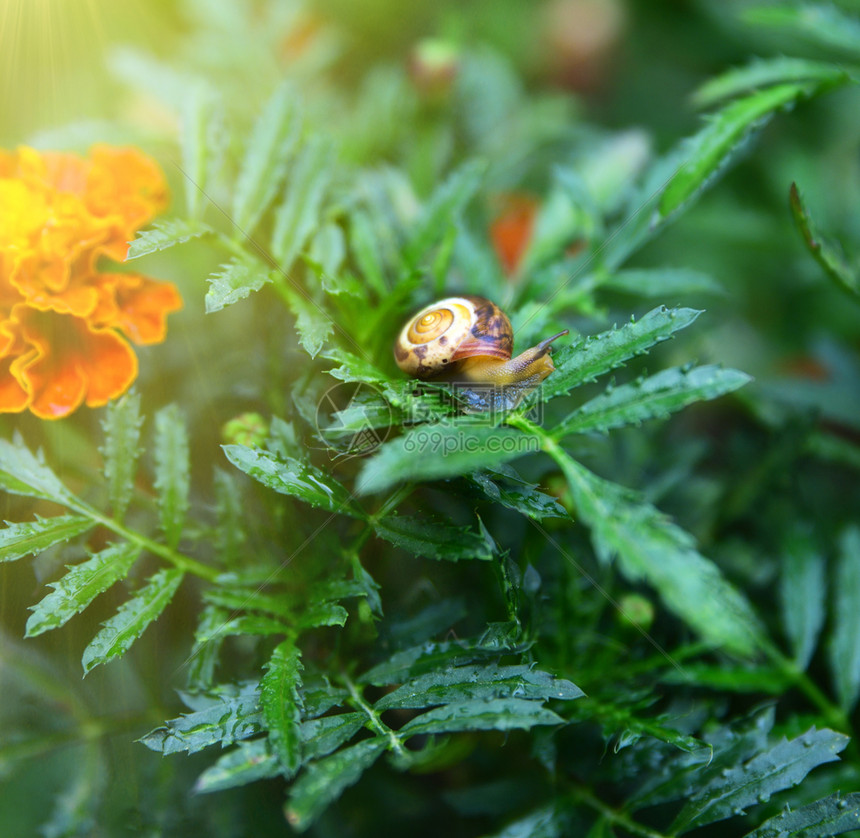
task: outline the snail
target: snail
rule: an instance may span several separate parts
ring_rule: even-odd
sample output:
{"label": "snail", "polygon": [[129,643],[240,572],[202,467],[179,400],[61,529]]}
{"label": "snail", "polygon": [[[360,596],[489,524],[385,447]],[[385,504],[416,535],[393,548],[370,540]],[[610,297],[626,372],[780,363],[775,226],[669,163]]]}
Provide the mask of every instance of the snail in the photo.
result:
{"label": "snail", "polygon": [[509,319],[494,303],[481,296],[466,296],[446,298],[428,305],[405,324],[395,344],[394,353],[398,367],[417,379],[449,382],[456,385],[456,393],[464,399],[467,409],[473,411],[502,410],[512,409],[555,369],[549,354],[551,343],[569,332],[563,331],[512,358],[513,332]]}

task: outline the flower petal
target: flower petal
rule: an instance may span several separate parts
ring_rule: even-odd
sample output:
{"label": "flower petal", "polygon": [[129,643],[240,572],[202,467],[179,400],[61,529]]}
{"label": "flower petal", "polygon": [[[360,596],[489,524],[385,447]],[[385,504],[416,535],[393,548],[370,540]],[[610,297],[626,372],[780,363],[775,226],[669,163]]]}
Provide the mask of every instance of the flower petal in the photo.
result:
{"label": "flower petal", "polygon": [[102,274],[105,279],[113,284],[113,308],[103,307],[101,318],[97,318],[98,311],[93,319],[100,325],[118,328],[133,342],[144,345],[162,342],[166,335],[167,315],[182,308],[183,302],[176,286],[169,282],[155,280],[138,274]]}

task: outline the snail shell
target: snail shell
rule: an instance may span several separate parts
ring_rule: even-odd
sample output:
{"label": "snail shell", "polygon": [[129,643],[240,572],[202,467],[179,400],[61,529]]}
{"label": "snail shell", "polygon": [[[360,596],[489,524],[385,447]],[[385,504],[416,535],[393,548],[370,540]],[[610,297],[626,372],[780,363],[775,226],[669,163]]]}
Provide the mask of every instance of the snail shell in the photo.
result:
{"label": "snail shell", "polygon": [[485,391],[496,390],[496,395],[478,395],[475,386],[458,390],[476,410],[485,410],[494,407],[511,408],[555,369],[548,352],[552,341],[568,332],[561,332],[513,358],[513,331],[508,317],[490,300],[476,295],[443,299],[425,307],[405,324],[394,347],[395,358],[399,367],[411,376],[424,380],[431,379],[484,386]]}

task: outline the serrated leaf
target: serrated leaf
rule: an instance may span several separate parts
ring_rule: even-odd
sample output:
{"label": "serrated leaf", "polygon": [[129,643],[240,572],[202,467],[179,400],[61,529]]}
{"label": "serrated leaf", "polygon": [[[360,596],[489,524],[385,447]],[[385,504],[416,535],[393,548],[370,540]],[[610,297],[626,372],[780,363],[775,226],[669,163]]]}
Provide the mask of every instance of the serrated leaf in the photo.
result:
{"label": "serrated leaf", "polygon": [[[556,812],[554,804],[549,804],[541,807],[514,821],[501,830],[484,837],[486,838],[561,838],[565,833],[565,825]],[[591,832],[586,838],[594,838]]]}
{"label": "serrated leaf", "polygon": [[779,589],[783,623],[794,654],[795,662],[801,671],[806,669],[814,651],[825,619],[826,573],[825,559],[809,534],[796,530],[786,533],[783,549],[783,562]]}
{"label": "serrated leaf", "polygon": [[468,478],[479,487],[489,499],[507,508],[512,509],[534,520],[541,521],[547,518],[569,518],[568,514],[555,497],[540,490],[537,486],[520,480],[511,468],[509,472],[497,471],[488,473],[474,472]]}
{"label": "serrated leaf", "polygon": [[665,219],[703,191],[709,183],[729,162],[744,140],[754,131],[759,129],[779,110],[792,104],[797,100],[813,92],[816,84],[806,81],[794,83],[779,83],[727,104],[723,109],[710,116],[704,127],[685,144],[685,160],[671,178],[663,191],[658,204],[659,217]]}
{"label": "serrated leaf", "polygon": [[366,298],[366,285],[350,274],[341,271],[346,255],[346,240],[342,229],[336,222],[330,221],[321,225],[314,234],[308,247],[308,261],[314,264],[324,278],[324,287],[327,293],[337,296],[344,293],[360,298]]}
{"label": "serrated leaf", "polygon": [[189,505],[190,477],[189,446],[188,433],[184,415],[177,405],[173,404],[160,410],[155,417],[155,482],[161,527],[169,547],[176,547],[181,537]]}
{"label": "serrated leaf", "polygon": [[837,793],[828,797],[796,809],[785,811],[763,823],[760,827],[744,836],[746,838],[827,838],[860,829],[860,792],[843,795]]}
{"label": "serrated leaf", "polygon": [[597,335],[585,337],[570,347],[565,347],[554,355],[556,370],[541,384],[540,398],[546,400],[567,392],[575,387],[619,366],[631,358],[645,353],[653,346],[671,337],[673,333],[691,324],[702,312],[688,308],[669,309],[662,306],[649,312],[640,319]]}
{"label": "serrated leaf", "polygon": [[793,218],[807,248],[835,285],[855,298],[860,297],[860,270],[850,264],[844,253],[837,243],[823,236],[814,224],[795,183],[792,183],[790,189],[790,205]]}
{"label": "serrated leaf", "polygon": [[279,190],[286,174],[287,166],[300,132],[301,120],[295,91],[291,83],[285,82],[274,92],[254,127],[241,166],[235,190],[231,216],[239,231],[245,235],[250,235]]}
{"label": "serrated leaf", "polygon": [[350,739],[362,728],[367,721],[367,717],[364,713],[354,712],[347,712],[305,721],[301,725],[301,735],[303,746],[304,760],[316,759],[325,756],[338,748]]}
{"label": "serrated leaf", "polygon": [[425,256],[429,250],[444,239],[456,217],[477,189],[486,167],[484,163],[472,160],[465,163],[448,177],[436,190],[427,203],[420,219],[412,232],[404,255],[410,264],[415,265]]}
{"label": "serrated leaf", "polygon": [[733,68],[707,81],[696,90],[692,98],[694,106],[700,109],[709,107],[723,100],[777,84],[787,82],[814,82],[818,84],[831,84],[840,82],[847,77],[846,71],[836,65],[792,57],[779,56],[766,59],[756,59],[742,67]]}
{"label": "serrated leaf", "polygon": [[12,561],[31,554],[37,554],[54,545],[66,541],[91,529],[95,523],[91,519],[75,515],[67,515],[48,518],[38,518],[33,522],[12,523],[0,531],[0,562]]}
{"label": "serrated leaf", "polygon": [[398,732],[403,738],[421,734],[432,734],[470,730],[497,730],[528,729],[540,725],[556,725],[564,723],[564,719],[545,707],[540,702],[516,698],[498,698],[498,699],[467,701],[449,704],[430,710],[411,720],[401,727]]}
{"label": "serrated leaf", "polygon": [[279,776],[282,770],[279,760],[273,752],[267,737],[240,742],[199,775],[194,786],[194,791],[198,793],[211,793],[244,785],[263,779]]}
{"label": "serrated leaf", "polygon": [[213,150],[217,149],[217,144],[213,140],[213,115],[216,104],[214,92],[208,84],[201,83],[193,86],[189,91],[182,114],[180,141],[187,213],[190,218],[197,219],[201,215],[202,199],[207,190],[211,176]]}
{"label": "serrated leaf", "polygon": [[16,432],[12,442],[0,438],[0,488],[13,494],[49,500],[67,507],[75,498],[45,463],[41,455],[36,456],[29,451],[20,436]]}
{"label": "serrated leaf", "polygon": [[477,469],[492,469],[511,459],[541,450],[536,439],[509,428],[496,428],[487,426],[460,424],[421,425],[396,439],[385,443],[365,463],[356,482],[357,491],[361,494],[383,491],[399,482],[433,480],[462,475]]}
{"label": "serrated leaf", "polygon": [[234,444],[222,446],[225,454],[232,464],[267,487],[282,494],[289,495],[313,506],[355,517],[364,516],[352,503],[351,496],[346,488],[332,477],[309,463],[302,463],[292,458],[280,459],[269,452]]}
{"label": "serrated leaf", "polygon": [[246,523],[241,494],[236,479],[238,475],[228,473],[220,468],[216,468],[214,478],[215,508],[218,524],[215,535],[215,543],[218,557],[226,566],[232,566],[237,563],[242,553],[242,547],[247,539]]}
{"label": "serrated leaf", "polygon": [[226,612],[207,604],[200,615],[194,635],[194,645],[186,663],[188,689],[195,691],[209,689],[212,685],[218,660],[225,636],[219,632],[229,616]]}
{"label": "serrated leaf", "polygon": [[666,369],[652,376],[613,388],[587,402],[552,429],[552,436],[558,440],[572,433],[602,432],[655,418],[664,418],[692,403],[713,399],[742,387],[751,380],[750,376],[737,370],[708,365],[691,369],[678,367]]}
{"label": "serrated leaf", "polygon": [[616,556],[622,573],[632,582],[646,579],[660,594],[669,608],[698,632],[708,642],[746,656],[751,654],[764,643],[761,627],[745,597],[723,577],[717,566],[696,551],[693,538],[671,522],[654,507],[637,499],[621,487],[598,477],[558,449],[553,454],[565,476],[572,495],[577,517],[590,528],[595,551],[602,562]]}
{"label": "serrated leaf", "polygon": [[670,833],[680,835],[696,827],[716,822],[743,812],[745,807],[770,800],[771,795],[800,783],[812,769],[819,765],[835,761],[848,742],[848,737],[828,729],[817,730],[813,727],[805,733],[790,741],[786,739],[742,765],[738,765],[723,771],[697,791],[681,811],[670,829]]}
{"label": "serrated leaf", "polygon": [[207,279],[209,286],[205,298],[205,313],[214,313],[247,297],[272,281],[271,273],[260,264],[241,261],[235,259],[222,266],[221,270],[210,275]]}
{"label": "serrated leaf", "polygon": [[104,468],[109,497],[115,519],[121,522],[127,509],[133,493],[135,476],[139,457],[142,452],[140,446],[140,431],[143,419],[140,414],[140,395],[133,391],[109,403],[102,421],[102,426],[105,436],[104,444],[100,450],[104,460]]}
{"label": "serrated leaf", "polygon": [[364,772],[372,765],[385,749],[385,743],[378,739],[369,739],[339,751],[313,763],[309,764],[292,787],[288,804],[285,810],[286,817],[292,828],[300,832],[306,830],[331,803],[338,799],[344,790],[358,781]]}
{"label": "serrated leaf", "polygon": [[374,532],[380,537],[413,554],[439,560],[457,561],[469,559],[490,560],[494,555],[492,547],[482,535],[466,527],[456,527],[439,520],[422,519],[411,516],[391,515],[374,521]]}
{"label": "serrated leaf", "polygon": [[842,535],[839,545],[839,553],[833,578],[833,632],[830,651],[831,668],[840,706],[848,712],[854,707],[860,695],[860,528],[851,525]]}
{"label": "serrated leaf", "polygon": [[260,698],[269,738],[286,776],[291,777],[297,772],[302,762],[301,741],[299,726],[301,719],[301,696],[299,691],[301,684],[301,653],[291,638],[287,638],[276,647],[269,660],[260,685]]}
{"label": "serrated leaf", "polygon": [[373,385],[380,384],[387,384],[389,380],[387,375],[366,360],[339,348],[333,348],[324,352],[322,357],[337,362],[340,366],[327,370],[328,374],[337,379],[346,382],[359,382]]}
{"label": "serrated leaf", "polygon": [[122,605],[114,616],[105,622],[100,630],[84,651],[82,661],[85,674],[98,665],[125,654],[133,643],[153,621],[157,619],[174,595],[184,576],[182,571],[170,568],[164,569],[153,575],[143,587],[136,592],[132,599]]}
{"label": "serrated leaf", "polygon": [[152,750],[164,755],[181,752],[194,753],[218,743],[223,747],[255,735],[262,729],[261,696],[255,684],[245,685],[237,694],[213,694],[208,706],[168,721],[161,727],[154,729],[138,740]]}
{"label": "serrated leaf", "polygon": [[382,248],[369,215],[364,210],[357,210],[350,216],[350,235],[349,242],[351,251],[362,274],[369,286],[381,296],[387,292],[387,285],[384,258],[382,254]]}
{"label": "serrated leaf", "polygon": [[132,544],[125,543],[109,546],[81,564],[70,567],[68,573],[58,581],[49,585],[55,589],[36,605],[29,608],[33,612],[26,624],[26,636],[32,637],[63,625],[73,616],[82,611],[100,594],[117,581],[125,577],[141,552],[141,548]]}
{"label": "serrated leaf", "polygon": [[298,618],[297,623],[298,628],[308,628],[330,626],[344,626],[348,618],[348,613],[342,605],[330,603],[314,603],[308,606]]}
{"label": "serrated leaf", "polygon": [[296,157],[289,171],[284,198],[275,212],[271,244],[271,250],[284,274],[288,275],[295,259],[301,251],[310,236],[319,225],[319,216],[325,191],[330,180],[334,155],[331,142],[316,140],[305,145]]}
{"label": "serrated leaf", "polygon": [[126,261],[128,261],[168,249],[196,238],[214,234],[214,230],[202,222],[176,218],[154,222],[152,227],[139,233],[135,239],[130,243]]}
{"label": "serrated leaf", "polygon": [[384,696],[373,707],[378,712],[393,708],[420,708],[441,704],[508,698],[535,700],[571,700],[584,696],[583,692],[570,681],[555,678],[547,673],[527,666],[500,666],[496,664],[452,667],[417,677]]}
{"label": "serrated leaf", "polygon": [[290,310],[296,318],[296,327],[301,345],[312,358],[316,357],[334,331],[335,324],[329,314],[311,298],[306,295],[304,291],[285,286],[285,290]]}

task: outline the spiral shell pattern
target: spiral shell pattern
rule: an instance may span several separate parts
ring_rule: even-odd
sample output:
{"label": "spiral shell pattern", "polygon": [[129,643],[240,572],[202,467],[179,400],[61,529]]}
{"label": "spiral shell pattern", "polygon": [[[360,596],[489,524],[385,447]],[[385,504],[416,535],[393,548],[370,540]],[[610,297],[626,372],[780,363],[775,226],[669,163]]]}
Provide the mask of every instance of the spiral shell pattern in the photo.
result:
{"label": "spiral shell pattern", "polygon": [[403,327],[394,349],[395,359],[400,368],[414,377],[426,379],[443,374],[464,358],[484,355],[505,359],[510,359],[513,342],[510,323],[505,315],[492,302],[481,297],[470,296],[449,298],[435,302],[419,312]]}

